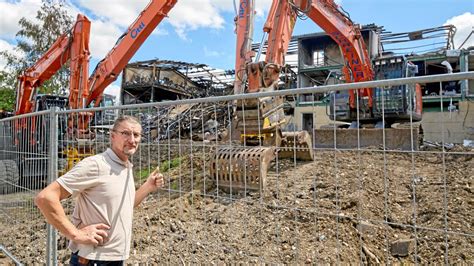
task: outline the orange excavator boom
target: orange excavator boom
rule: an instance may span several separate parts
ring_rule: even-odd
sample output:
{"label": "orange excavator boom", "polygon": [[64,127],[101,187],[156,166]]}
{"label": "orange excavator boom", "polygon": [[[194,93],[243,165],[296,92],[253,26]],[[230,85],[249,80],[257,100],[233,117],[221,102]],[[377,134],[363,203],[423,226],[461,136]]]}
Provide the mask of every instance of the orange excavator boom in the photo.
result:
{"label": "orange excavator boom", "polygon": [[[75,23],[70,32],[64,34],[60,36],[40,59],[31,67],[26,70],[19,78],[15,114],[18,115],[33,112],[35,107],[34,97],[36,93],[37,88],[50,78],[66,63],[71,59],[71,76],[70,80],[71,88],[78,91],[82,87],[87,87],[87,80],[89,53],[88,46],[90,31],[90,22],[84,15],[79,14]],[[71,91],[72,102],[77,102],[75,95]]]}
{"label": "orange excavator boom", "polygon": [[251,48],[252,42],[253,31],[254,15],[254,0],[241,0],[238,7],[238,11],[237,15],[234,20],[236,25],[235,32],[237,36],[236,41],[236,52],[235,73],[234,90],[234,94],[239,94],[244,92],[245,88],[245,82],[247,79],[246,67],[252,60],[254,54]]}
{"label": "orange excavator boom", "polygon": [[[346,82],[352,82],[369,81],[374,79],[374,73],[368,53],[367,48],[362,38],[359,25],[353,23],[347,15],[340,11],[340,7],[331,0],[312,0],[280,1],[274,0],[271,7],[265,24],[263,29],[264,33],[268,34],[268,46],[264,66],[255,64],[248,69],[249,75],[249,92],[257,91],[263,87],[267,88],[278,81],[280,69],[285,63],[285,58],[292,35],[298,13],[303,13],[316,23],[320,27],[339,45],[345,62],[343,72]],[[363,96],[369,96],[369,106],[372,107],[372,99],[371,90],[362,90]],[[350,104],[351,108],[355,108],[355,96],[354,91],[350,91]]]}
{"label": "orange excavator boom", "polygon": [[[355,82],[370,81],[374,79],[374,73],[366,45],[362,37],[359,25],[353,23],[347,15],[340,11],[339,6],[332,0],[319,0],[313,1],[303,0],[298,4],[301,6],[308,6],[309,8],[306,15],[322,28],[339,46],[345,62],[345,64],[342,70],[346,82]],[[362,96],[369,96],[368,105],[371,109],[373,105],[373,99],[372,90],[368,89],[361,89]],[[356,109],[356,101],[354,92],[352,89],[349,93],[349,104],[352,109]]]}
{"label": "orange excavator boom", "polygon": [[162,20],[167,16],[169,11],[173,8],[178,0],[152,0],[135,21],[130,26],[124,34],[119,39],[116,44],[106,56],[96,67],[94,71],[89,78],[89,88],[90,94],[86,100],[86,107],[94,101],[96,106],[98,106],[105,88],[118,78],[120,73],[139,48]]}

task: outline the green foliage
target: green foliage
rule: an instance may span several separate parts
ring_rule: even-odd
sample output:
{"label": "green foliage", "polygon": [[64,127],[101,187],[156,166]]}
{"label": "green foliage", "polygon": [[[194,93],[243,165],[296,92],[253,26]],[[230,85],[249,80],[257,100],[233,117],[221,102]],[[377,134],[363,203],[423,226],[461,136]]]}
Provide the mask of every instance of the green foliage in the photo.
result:
{"label": "green foliage", "polygon": [[168,160],[162,163],[160,167],[160,172],[164,173],[165,172],[180,165],[182,160],[180,157],[178,157],[171,160]]}
{"label": "green foliage", "polygon": [[0,70],[0,89],[7,89],[14,90],[14,82],[13,84],[10,82],[16,78],[11,75],[11,74],[5,71]]}
{"label": "green foliage", "polygon": [[0,110],[4,111],[8,111],[10,112],[14,110],[15,100],[15,93],[13,83],[14,85],[14,79],[15,79],[13,75],[9,75],[8,73],[4,71],[0,71]]}
{"label": "green foliage", "polygon": [[175,190],[175,191],[179,189],[179,180],[174,180],[174,182],[170,183],[170,188],[171,190]]}
{"label": "green foliage", "polygon": [[[21,18],[19,22],[20,29],[16,35],[17,44],[15,49],[17,53],[13,53],[6,51],[0,52],[0,56],[7,62],[6,66],[8,71],[8,75],[16,78],[16,76],[35,64],[38,60],[52,45],[60,35],[68,32],[72,26],[73,18],[68,15],[64,5],[64,1],[54,1],[42,0],[42,4],[41,9],[37,11],[36,18],[38,22],[31,20],[27,17]],[[46,82],[39,88],[38,93],[59,94],[65,93],[64,89],[69,88],[69,71],[68,66],[63,66],[51,79]]]}
{"label": "green foliage", "polygon": [[13,90],[7,89],[0,89],[0,110],[5,111],[11,112],[14,110],[15,100],[15,94]]}
{"label": "green foliage", "polygon": [[150,169],[146,168],[145,169],[141,169],[136,175],[135,173],[135,179],[137,180],[141,180],[145,179],[150,175],[153,170],[154,169]]}
{"label": "green foliage", "polygon": [[[182,162],[181,158],[178,157],[171,160],[167,160],[161,163],[160,168],[160,173],[164,173],[174,168],[179,166]],[[137,172],[135,172],[134,177],[135,177],[135,181],[140,181],[147,178],[155,169],[156,168],[143,168],[145,169],[141,169]]]}

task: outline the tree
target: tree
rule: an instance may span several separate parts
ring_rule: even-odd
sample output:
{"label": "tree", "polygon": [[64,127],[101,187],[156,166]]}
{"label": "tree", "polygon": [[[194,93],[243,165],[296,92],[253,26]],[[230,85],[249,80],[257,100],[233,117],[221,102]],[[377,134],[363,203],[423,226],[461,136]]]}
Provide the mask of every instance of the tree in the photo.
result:
{"label": "tree", "polygon": [[14,86],[15,82],[11,75],[8,75],[8,73],[4,71],[0,71],[0,112],[2,111],[6,111],[10,112],[14,110],[15,100],[15,93]]}
{"label": "tree", "polygon": [[[0,52],[0,56],[5,58],[7,70],[5,80],[16,80],[16,77],[23,71],[32,66],[51,46],[58,37],[69,30],[72,26],[73,18],[67,14],[64,4],[64,0],[55,1],[49,0],[42,0],[42,5],[36,16],[37,22],[24,17],[19,20],[20,30],[16,33],[17,41],[17,45],[15,49],[23,56],[18,56],[9,52]],[[69,87],[69,70],[67,66],[63,66],[51,79],[46,82],[38,89],[38,93],[49,93],[60,94],[65,92],[65,89]]]}

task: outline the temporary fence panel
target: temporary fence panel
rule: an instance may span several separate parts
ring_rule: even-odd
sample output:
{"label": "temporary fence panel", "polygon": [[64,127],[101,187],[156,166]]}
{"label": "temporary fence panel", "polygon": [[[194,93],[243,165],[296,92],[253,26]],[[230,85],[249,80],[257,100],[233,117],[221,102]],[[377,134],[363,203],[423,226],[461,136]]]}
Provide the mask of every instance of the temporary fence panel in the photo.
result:
{"label": "temporary fence panel", "polygon": [[[351,147],[341,148],[338,144],[339,129],[332,125],[332,144],[325,148],[307,147],[304,143],[317,143],[318,131],[313,125],[308,132],[300,134],[303,122],[292,119],[299,106],[262,106],[269,97],[293,96],[297,100],[302,95],[325,93],[333,97],[332,92],[358,88],[377,87],[381,90],[378,104],[383,115],[388,94],[384,90],[396,86],[427,82],[439,82],[442,96],[441,82],[448,80],[474,79],[474,72],[413,78],[280,91],[92,109],[87,110],[97,114],[106,110],[116,116],[129,115],[136,117],[142,123],[142,135],[139,149],[131,158],[137,188],[158,167],[165,177],[165,187],[150,195],[135,211],[131,255],[127,263],[164,263],[168,264],[209,263],[315,264],[382,263],[438,263],[443,264],[474,263],[472,250],[474,214],[472,203],[474,154],[472,146],[450,145],[444,125],[451,119],[441,98],[439,105],[439,133],[443,141],[439,143],[419,143],[414,135],[408,133],[410,148],[395,149],[387,146],[391,140],[402,136],[390,133],[390,128],[380,129],[381,139],[377,145],[367,146],[361,141],[367,129],[354,129],[356,138]],[[38,257],[49,262],[67,263],[70,255],[65,237],[61,237],[47,248],[45,223],[32,201],[40,185],[25,186],[2,176],[2,193],[0,197],[2,235],[0,243],[24,264],[36,263]],[[51,118],[57,132],[57,146],[46,150],[34,149],[24,152],[15,144],[14,124],[21,119],[12,118],[1,121],[2,159],[20,160],[26,154],[55,161],[57,167],[49,172],[57,176],[75,164],[74,155],[98,154],[109,147],[112,125],[93,122],[90,128],[94,130],[93,142],[80,140],[65,131],[68,122],[82,114],[72,111],[57,110],[28,118]],[[307,124],[318,125],[328,118],[315,115],[318,107],[315,102],[310,108],[313,120]],[[43,141],[52,128],[36,126],[36,133]],[[285,120],[275,119],[281,107],[285,111]],[[467,112],[465,126],[474,121],[474,115]],[[410,116],[406,128],[419,127]],[[67,212],[72,211],[73,201],[64,203]],[[47,169],[37,164],[37,174]],[[14,164],[3,161],[4,169]],[[278,128],[290,129],[279,134]],[[238,112],[242,112],[240,121],[236,117]],[[410,90],[415,86],[404,86]],[[255,103],[253,108],[248,100]]]}

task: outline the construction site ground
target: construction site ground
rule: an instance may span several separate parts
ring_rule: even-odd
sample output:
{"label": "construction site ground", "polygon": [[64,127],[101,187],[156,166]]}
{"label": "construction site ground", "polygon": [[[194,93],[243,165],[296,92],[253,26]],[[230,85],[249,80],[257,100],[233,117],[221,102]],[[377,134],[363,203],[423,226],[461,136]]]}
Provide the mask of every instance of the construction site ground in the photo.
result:
{"label": "construction site ground", "polygon": [[[473,242],[474,210],[473,184],[474,178],[474,150],[456,146],[443,155],[438,148],[421,153],[386,152],[378,151],[316,151],[314,162],[297,162],[287,159],[273,162],[264,192],[230,192],[218,189],[211,178],[202,173],[208,171],[209,154],[179,151],[172,152],[141,147],[140,157],[135,156],[134,166],[156,165],[158,161],[179,157],[180,164],[166,171],[167,187],[149,197],[135,212],[131,258],[126,262],[135,265],[139,263],[164,263],[174,265],[192,263],[215,264],[224,262],[305,264],[366,263],[426,263],[474,264]],[[46,257],[45,224],[43,218],[30,218],[33,208],[28,215],[13,224],[1,219],[2,244],[22,262],[28,265],[44,262]],[[61,237],[58,243],[58,261],[67,263],[69,256],[65,239]],[[136,179],[143,175],[143,169],[136,173]],[[6,263],[9,259],[2,257],[0,263]],[[66,203],[68,210],[72,205],[70,200]]]}

